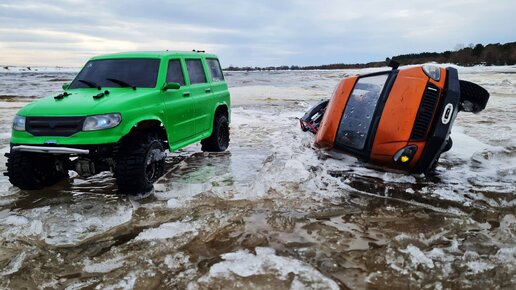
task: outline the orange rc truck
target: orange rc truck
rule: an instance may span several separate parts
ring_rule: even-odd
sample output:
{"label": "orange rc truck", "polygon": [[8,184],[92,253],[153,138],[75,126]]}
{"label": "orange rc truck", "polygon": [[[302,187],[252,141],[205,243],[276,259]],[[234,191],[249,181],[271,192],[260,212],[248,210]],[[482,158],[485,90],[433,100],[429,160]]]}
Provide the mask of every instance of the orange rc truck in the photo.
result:
{"label": "orange rc truck", "polygon": [[427,64],[398,70],[399,63],[392,61],[388,64],[392,70],[344,78],[337,87],[330,100],[324,100],[312,107],[300,120],[301,127],[304,131],[308,130],[316,134],[315,147],[327,150],[331,149],[352,155],[363,161],[384,167],[416,173],[431,173],[435,168],[440,155],[453,147],[450,135],[451,128],[458,112],[461,111],[477,113],[484,109],[489,98],[489,93],[479,85],[459,79],[457,70],[451,67],[442,68],[432,64]]}

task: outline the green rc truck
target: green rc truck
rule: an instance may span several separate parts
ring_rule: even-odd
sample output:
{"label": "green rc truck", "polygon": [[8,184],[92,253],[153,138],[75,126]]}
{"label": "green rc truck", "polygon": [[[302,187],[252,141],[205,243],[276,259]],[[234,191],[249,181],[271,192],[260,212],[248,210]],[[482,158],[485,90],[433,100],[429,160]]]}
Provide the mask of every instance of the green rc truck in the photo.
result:
{"label": "green rc truck", "polygon": [[52,185],[68,177],[68,170],[75,170],[80,176],[87,177],[103,171],[113,171],[120,193],[129,194],[143,193],[151,190],[155,181],[164,174],[166,147],[172,152],[191,144],[200,141],[203,151],[225,151],[229,144],[230,96],[217,56],[200,51],[186,52],[165,51],[161,52],[134,52],[97,56],[88,61],[84,67],[70,84],[63,85],[64,92],[58,95],[47,97],[31,103],[20,110],[14,118],[10,153],[7,153],[7,175],[13,185],[26,190],[39,189]]}

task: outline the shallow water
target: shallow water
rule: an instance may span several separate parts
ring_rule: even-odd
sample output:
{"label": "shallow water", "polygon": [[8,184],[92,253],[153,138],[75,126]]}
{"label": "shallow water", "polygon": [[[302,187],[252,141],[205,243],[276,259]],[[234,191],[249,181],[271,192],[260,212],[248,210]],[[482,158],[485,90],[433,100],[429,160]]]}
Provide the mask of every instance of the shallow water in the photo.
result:
{"label": "shallow water", "polygon": [[[156,184],[153,192],[138,198],[117,195],[112,174],[105,173],[85,179],[73,174],[71,179],[44,190],[30,192],[11,187],[6,177],[0,176],[0,276],[0,288],[137,289],[145,288],[208,289],[365,289],[513,289],[516,285],[516,212],[515,207],[516,171],[516,67],[459,68],[460,77],[484,85],[492,94],[487,110],[477,115],[460,113],[452,134],[454,148],[443,155],[435,177],[401,174],[370,167],[349,156],[330,156],[312,149],[313,135],[300,131],[297,119],[315,101],[329,96],[340,78],[365,70],[306,72],[271,72],[227,73],[233,100],[230,149],[226,152],[214,154],[202,153],[198,144],[168,155],[167,172]],[[47,69],[42,72],[0,72],[0,81],[10,83],[0,94],[9,96],[0,100],[0,152],[9,150],[10,121],[18,109],[28,101],[26,97],[57,93],[62,83],[53,79],[72,79],[73,73]],[[5,171],[5,159],[2,155],[0,170]]]}

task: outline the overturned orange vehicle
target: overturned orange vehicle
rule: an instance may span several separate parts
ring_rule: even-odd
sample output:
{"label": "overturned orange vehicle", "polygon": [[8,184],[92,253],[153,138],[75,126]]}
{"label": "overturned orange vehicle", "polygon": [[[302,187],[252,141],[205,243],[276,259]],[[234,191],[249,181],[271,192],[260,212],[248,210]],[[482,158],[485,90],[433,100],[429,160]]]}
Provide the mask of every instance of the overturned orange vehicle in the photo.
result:
{"label": "overturned orange vehicle", "polygon": [[314,106],[300,119],[301,127],[304,131],[309,130],[316,134],[314,146],[321,149],[340,151],[354,156],[363,161],[384,167],[416,173],[432,173],[441,154],[452,148],[452,142],[450,135],[451,129],[458,112],[462,111],[477,113],[484,109],[489,98],[489,93],[478,85],[467,81],[459,80],[457,70],[451,67],[445,68],[430,64],[402,69],[398,69],[398,64],[391,61],[392,70],[349,77],[340,82],[329,101],[322,101]]}

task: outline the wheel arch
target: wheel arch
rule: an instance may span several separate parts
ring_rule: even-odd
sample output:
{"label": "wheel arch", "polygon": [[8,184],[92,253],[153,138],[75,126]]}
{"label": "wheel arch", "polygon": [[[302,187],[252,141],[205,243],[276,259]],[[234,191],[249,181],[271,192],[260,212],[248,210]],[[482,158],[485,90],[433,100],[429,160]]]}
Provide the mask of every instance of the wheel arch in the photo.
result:
{"label": "wheel arch", "polygon": [[122,139],[133,134],[143,132],[156,132],[159,138],[164,142],[168,143],[168,136],[167,131],[162,121],[158,118],[143,118],[134,121],[129,125],[124,128],[124,132]]}
{"label": "wheel arch", "polygon": [[227,117],[229,124],[231,121],[230,122],[231,119],[230,108],[226,102],[218,102],[214,107],[214,111],[212,115],[211,116],[211,125],[209,129],[209,130],[205,136],[206,138],[210,136],[213,132],[213,125],[215,121],[215,117],[219,114],[223,113]]}
{"label": "wheel arch", "polygon": [[230,114],[230,110],[228,105],[224,102],[220,103],[218,103],[216,104],[214,113],[212,119],[212,124],[216,115],[223,113],[221,114],[225,114],[228,119],[229,122],[231,117]]}

